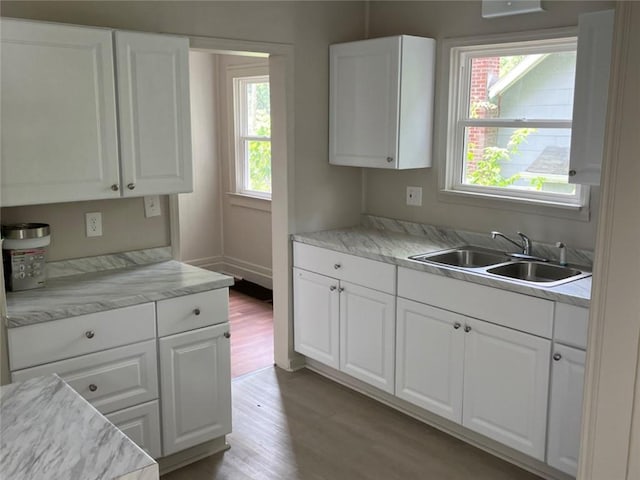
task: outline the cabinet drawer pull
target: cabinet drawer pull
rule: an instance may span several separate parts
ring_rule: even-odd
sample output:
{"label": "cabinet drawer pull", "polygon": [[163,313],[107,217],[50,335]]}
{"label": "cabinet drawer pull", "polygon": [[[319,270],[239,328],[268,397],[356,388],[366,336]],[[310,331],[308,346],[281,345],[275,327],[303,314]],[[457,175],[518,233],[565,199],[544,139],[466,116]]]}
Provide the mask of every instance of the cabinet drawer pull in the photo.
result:
{"label": "cabinet drawer pull", "polygon": [[329,287],[330,291],[334,291],[338,288],[334,285],[332,285]]}
{"label": "cabinet drawer pull", "polygon": [[112,191],[118,191],[119,189],[119,185],[117,184],[112,184],[111,187],[110,187]]}
{"label": "cabinet drawer pull", "polygon": [[461,323],[457,322],[455,322],[453,326],[454,329],[459,329],[461,327]]}
{"label": "cabinet drawer pull", "polygon": [[90,330],[85,332],[85,336],[89,339],[90,339],[94,338],[95,334],[96,333],[92,330]]}
{"label": "cabinet drawer pull", "polygon": [[136,183],[129,183],[127,186],[128,189],[130,190],[134,190],[136,185],[134,184]]}
{"label": "cabinet drawer pull", "polygon": [[557,361],[561,360],[562,356],[560,353],[555,353],[553,356],[553,360]]}
{"label": "cabinet drawer pull", "polygon": [[195,308],[193,312],[196,316],[200,315],[201,312],[200,308]]}
{"label": "cabinet drawer pull", "polygon": [[387,157],[386,159],[387,163],[392,163],[393,161],[393,157]]}
{"label": "cabinet drawer pull", "polygon": [[98,386],[94,384],[90,384],[89,386],[89,390],[92,392],[98,391],[97,390]]}
{"label": "cabinet drawer pull", "polygon": [[466,325],[465,324],[464,331],[468,333],[469,332],[473,329],[470,326]]}
{"label": "cabinet drawer pull", "polygon": [[334,265],[334,269],[338,270],[339,269],[341,268],[341,264],[337,263],[335,264]]}
{"label": "cabinet drawer pull", "polygon": [[226,332],[223,334],[225,338],[229,339],[231,337],[231,333],[230,332]]}

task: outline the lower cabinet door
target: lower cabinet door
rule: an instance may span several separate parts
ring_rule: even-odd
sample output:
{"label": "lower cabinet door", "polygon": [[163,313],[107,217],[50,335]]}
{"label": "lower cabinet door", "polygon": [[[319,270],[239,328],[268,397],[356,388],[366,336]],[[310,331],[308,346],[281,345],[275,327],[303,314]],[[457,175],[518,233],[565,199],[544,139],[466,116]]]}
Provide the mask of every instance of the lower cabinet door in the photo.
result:
{"label": "lower cabinet door", "polygon": [[463,327],[467,317],[398,297],[397,314],[396,357],[396,396],[441,416],[458,423],[462,421],[463,377],[465,337]]}
{"label": "lower cabinet door", "polygon": [[156,459],[161,456],[161,447],[158,400],[154,401],[132,407],[106,415],[107,420],[108,419],[135,443],[149,454],[152,458]]}
{"label": "lower cabinet door", "polygon": [[585,363],[586,352],[563,345],[555,344],[553,357],[549,419],[549,428],[547,452],[547,464],[573,476],[577,475],[578,460],[579,456]]}
{"label": "lower cabinet door", "polygon": [[339,289],[340,295],[340,370],[350,375],[389,393],[394,394],[395,344],[395,296],[342,281]]}
{"label": "lower cabinet door", "polygon": [[465,341],[464,394],[463,422],[464,426],[544,462],[547,416],[547,403],[551,341],[542,338],[485,322],[468,318],[464,327],[467,334]]}
{"label": "lower cabinet door", "polygon": [[222,436],[231,432],[230,342],[228,338],[229,324],[225,323],[162,338],[159,339],[160,376],[162,404],[163,452],[165,456]]}
{"label": "lower cabinet door", "polygon": [[339,282],[335,279],[303,270],[294,268],[294,345],[297,352],[337,369],[340,367],[339,356]]}

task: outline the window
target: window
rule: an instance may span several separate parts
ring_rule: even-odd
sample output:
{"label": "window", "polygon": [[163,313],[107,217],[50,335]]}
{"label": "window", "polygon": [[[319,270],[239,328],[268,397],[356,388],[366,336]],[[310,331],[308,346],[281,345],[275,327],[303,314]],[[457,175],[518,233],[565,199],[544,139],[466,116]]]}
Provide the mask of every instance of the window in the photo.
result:
{"label": "window", "polygon": [[237,77],[233,79],[234,99],[236,187],[237,193],[268,199],[271,199],[271,151],[269,79],[268,75]]}
{"label": "window", "polygon": [[494,44],[451,46],[450,51],[450,88],[445,191],[475,196],[482,196],[515,201],[577,208],[586,204],[587,188],[568,183],[568,179],[576,56],[576,37],[569,37]]}

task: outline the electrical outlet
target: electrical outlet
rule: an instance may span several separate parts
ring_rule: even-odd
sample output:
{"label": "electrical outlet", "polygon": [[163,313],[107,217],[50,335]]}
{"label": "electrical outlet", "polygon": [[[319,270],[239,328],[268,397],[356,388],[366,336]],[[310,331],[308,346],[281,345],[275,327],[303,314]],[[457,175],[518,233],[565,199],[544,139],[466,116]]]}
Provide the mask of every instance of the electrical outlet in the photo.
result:
{"label": "electrical outlet", "polygon": [[93,237],[102,236],[102,213],[98,212],[85,213],[86,235],[88,237]]}
{"label": "electrical outlet", "polygon": [[410,206],[422,206],[422,187],[408,186],[406,190],[406,204]]}
{"label": "electrical outlet", "polygon": [[147,218],[161,215],[160,203],[158,194],[153,196],[145,196],[144,199],[145,217]]}

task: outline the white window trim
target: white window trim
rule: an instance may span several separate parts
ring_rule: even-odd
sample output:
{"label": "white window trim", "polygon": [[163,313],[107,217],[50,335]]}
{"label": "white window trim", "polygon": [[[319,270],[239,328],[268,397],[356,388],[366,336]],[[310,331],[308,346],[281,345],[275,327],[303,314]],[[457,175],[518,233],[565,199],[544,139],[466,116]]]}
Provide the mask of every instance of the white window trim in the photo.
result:
{"label": "white window trim", "polygon": [[[243,171],[246,162],[237,162],[238,155],[244,155],[244,148],[241,144],[241,136],[237,135],[241,120],[234,115],[236,111],[245,111],[238,108],[239,97],[236,93],[235,88],[236,79],[259,77],[269,77],[268,65],[260,64],[229,65],[226,69],[227,85],[227,91],[231,98],[228,103],[229,109],[229,126],[228,131],[230,158],[229,178],[230,182],[228,196],[232,204],[259,210],[270,211],[271,193],[244,190],[244,176],[248,173]],[[271,137],[254,137],[258,140],[267,140],[271,141]],[[245,136],[242,140],[250,138]]]}
{"label": "white window trim", "polygon": [[[439,162],[438,188],[438,199],[445,202],[504,209],[536,214],[589,221],[590,190],[588,186],[578,185],[579,198],[577,203],[569,203],[554,196],[546,197],[537,192],[530,198],[525,195],[526,191],[518,191],[518,196],[510,196],[508,190],[497,188],[493,192],[490,187],[466,185],[464,189],[452,188],[456,178],[461,178],[462,161],[456,162],[454,168],[449,168],[447,163],[456,150],[463,149],[464,142],[457,127],[457,118],[448,112],[457,112],[460,107],[459,99],[449,93],[459,91],[458,76],[451,76],[451,49],[463,47],[480,51],[490,45],[505,44],[505,49],[512,48],[514,43],[533,41],[553,41],[560,38],[564,42],[567,38],[576,37],[578,31],[575,27],[525,32],[447,39],[441,42],[439,60],[439,76],[436,112],[436,117],[447,121],[436,123],[436,150]],[[492,122],[497,126],[513,126],[513,122],[496,119]],[[559,126],[558,122],[535,122],[535,126]],[[455,132],[455,137],[449,132]],[[454,66],[459,69],[459,64]]]}

